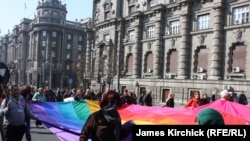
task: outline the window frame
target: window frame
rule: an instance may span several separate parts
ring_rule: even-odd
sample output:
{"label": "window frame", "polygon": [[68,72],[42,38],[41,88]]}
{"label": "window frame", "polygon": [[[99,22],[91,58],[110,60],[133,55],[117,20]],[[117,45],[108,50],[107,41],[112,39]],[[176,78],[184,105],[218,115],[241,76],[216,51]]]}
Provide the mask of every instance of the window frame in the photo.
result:
{"label": "window frame", "polygon": [[154,25],[150,25],[148,26],[147,27],[147,33],[146,36],[147,34],[147,39],[155,38],[155,26]]}
{"label": "window frame", "polygon": [[128,41],[130,42],[135,41],[135,30],[130,30],[128,33]]}
{"label": "window frame", "polygon": [[[243,6],[239,6],[232,8],[232,24],[235,25],[239,24],[248,23],[249,21],[250,10],[250,6],[248,5],[241,5]],[[236,10],[240,10],[239,11],[237,14]],[[238,17],[239,16],[240,17],[236,18],[236,13]]]}
{"label": "window frame", "polygon": [[52,37],[57,37],[57,32],[55,31],[52,32]]}
{"label": "window frame", "polygon": [[211,20],[210,15],[211,17],[210,13],[203,13],[205,14],[201,14],[197,16],[197,30],[201,31],[199,30],[205,30],[211,28],[210,25],[211,27]]}
{"label": "window frame", "polygon": [[71,44],[68,43],[66,46],[66,49],[70,50],[71,48]]}
{"label": "window frame", "polygon": [[170,34],[179,34],[180,32],[180,20],[179,19],[177,20],[173,20],[169,22],[169,28]]}

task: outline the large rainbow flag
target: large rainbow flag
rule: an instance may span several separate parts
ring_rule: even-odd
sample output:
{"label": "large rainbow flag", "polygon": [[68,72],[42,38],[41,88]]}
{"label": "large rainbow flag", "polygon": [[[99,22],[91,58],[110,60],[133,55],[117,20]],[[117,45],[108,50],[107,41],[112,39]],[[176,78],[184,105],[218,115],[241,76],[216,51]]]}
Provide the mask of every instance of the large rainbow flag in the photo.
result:
{"label": "large rainbow flag", "polygon": [[[250,124],[250,107],[236,103],[221,100],[217,100],[217,101],[192,109],[176,108],[172,108],[157,106],[150,107],[135,105],[124,106],[119,109],[123,124],[127,123],[132,120],[135,124],[140,125],[188,125],[192,125],[196,124],[195,119],[199,111],[205,108],[213,108],[219,111],[222,115],[224,119],[226,124],[230,125],[235,124],[239,125]],[[61,141],[78,141],[81,130],[90,114],[100,109],[97,101],[83,100],[84,101],[64,102],[45,102],[31,103],[31,108],[33,112],[34,112],[50,131],[54,133]],[[132,139],[129,136],[126,140],[127,141]]]}

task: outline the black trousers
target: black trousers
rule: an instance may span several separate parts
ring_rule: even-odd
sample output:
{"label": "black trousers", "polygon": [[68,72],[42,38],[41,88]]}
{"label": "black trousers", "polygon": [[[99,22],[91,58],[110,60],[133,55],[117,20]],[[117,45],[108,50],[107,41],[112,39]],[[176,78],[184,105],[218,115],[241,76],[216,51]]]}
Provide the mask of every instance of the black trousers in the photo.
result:
{"label": "black trousers", "polygon": [[22,139],[24,135],[26,129],[25,125],[16,126],[8,125],[7,125],[4,130],[5,134],[4,132],[4,141],[22,141]]}
{"label": "black trousers", "polygon": [[42,125],[42,122],[40,120],[36,120],[35,125],[36,123],[36,126]]}

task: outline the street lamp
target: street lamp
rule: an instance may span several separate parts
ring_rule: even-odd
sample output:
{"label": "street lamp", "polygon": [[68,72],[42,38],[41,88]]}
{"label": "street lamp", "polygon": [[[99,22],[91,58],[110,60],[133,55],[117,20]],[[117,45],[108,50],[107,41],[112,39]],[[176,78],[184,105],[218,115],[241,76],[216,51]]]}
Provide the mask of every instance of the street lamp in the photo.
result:
{"label": "street lamp", "polygon": [[50,57],[49,72],[49,89],[51,89],[52,85],[52,81],[51,83],[52,79],[52,56],[50,54],[49,58]]}
{"label": "street lamp", "polygon": [[110,71],[108,74],[107,81],[108,85],[109,83],[109,88],[110,90],[110,86],[112,81],[112,76]]}
{"label": "street lamp", "polygon": [[15,63],[11,62],[8,66],[8,67],[10,71],[11,81],[8,83],[12,84],[10,85],[15,84],[14,81],[14,77],[13,79],[14,75],[14,72],[16,67]]}

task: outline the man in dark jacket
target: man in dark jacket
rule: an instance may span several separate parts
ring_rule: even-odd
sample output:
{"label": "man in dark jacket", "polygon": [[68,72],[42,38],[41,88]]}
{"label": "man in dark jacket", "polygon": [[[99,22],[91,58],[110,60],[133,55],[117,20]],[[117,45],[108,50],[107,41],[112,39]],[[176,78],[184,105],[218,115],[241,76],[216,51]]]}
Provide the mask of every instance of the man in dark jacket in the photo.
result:
{"label": "man in dark jacket", "polygon": [[122,105],[120,97],[118,93],[114,91],[108,91],[108,92],[104,94],[100,104],[101,109],[99,111],[95,112],[89,116],[85,124],[82,129],[80,136],[80,141],[86,141],[90,138],[94,141],[119,141],[124,138],[130,133],[131,129],[130,127],[126,128],[122,128],[120,115],[119,114],[117,110]]}
{"label": "man in dark jacket", "polygon": [[152,106],[152,96],[151,95],[152,91],[151,90],[147,90],[146,94],[144,95],[143,102],[145,106]]}
{"label": "man in dark jacket", "polygon": [[241,92],[238,97],[238,103],[243,105],[247,105],[248,103],[248,101],[246,95],[245,96],[244,91],[241,91]]}

